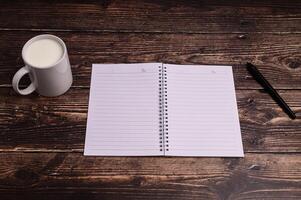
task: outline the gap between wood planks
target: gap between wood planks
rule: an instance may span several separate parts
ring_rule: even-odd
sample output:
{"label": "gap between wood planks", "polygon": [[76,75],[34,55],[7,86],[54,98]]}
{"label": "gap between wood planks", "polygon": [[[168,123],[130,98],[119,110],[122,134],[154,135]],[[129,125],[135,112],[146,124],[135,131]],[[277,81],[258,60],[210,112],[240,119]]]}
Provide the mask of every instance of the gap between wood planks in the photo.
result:
{"label": "gap between wood planks", "polygon": [[[154,30],[150,31],[130,30],[117,30],[103,29],[105,30],[85,29],[81,30],[81,29],[42,29],[34,28],[28,29],[30,28],[0,28],[1,33],[2,32],[9,31],[20,31],[41,32],[73,32],[94,33],[126,33],[126,34],[130,33],[134,33],[139,34],[139,33],[144,34],[148,34],[152,33],[157,34],[163,33],[162,34],[215,34],[248,34],[248,32],[244,31],[223,32],[214,32],[194,31],[163,31],[159,30],[155,31]],[[287,31],[277,31],[279,32],[271,31],[254,31],[256,32],[252,32],[252,34],[275,34],[279,35],[292,34],[301,34],[301,32],[299,31],[293,31],[295,32]]]}
{"label": "gap between wood planks", "polygon": [[[69,150],[63,149],[39,149],[23,148],[15,147],[17,148],[9,149],[0,149],[0,153],[44,153],[82,153],[83,155],[84,149],[67,149]],[[286,152],[272,151],[248,151],[243,153],[246,155],[247,154],[292,154],[290,155],[297,154],[301,154],[301,152],[298,151],[294,152],[290,151]],[[181,156],[150,156],[153,157],[160,157],[177,158],[181,158]],[[183,158],[210,158],[210,156],[208,157],[196,157],[186,156]],[[116,156],[119,157],[149,157],[147,156]],[[99,157],[117,157],[115,156],[96,156]],[[227,158],[225,157],[216,157],[219,158]],[[234,158],[232,157],[231,157],[229,158]]]}
{"label": "gap between wood planks", "polygon": [[[255,88],[236,88],[235,90],[239,91],[239,90],[243,91],[248,90],[259,90],[257,91],[267,93],[262,89],[257,88],[253,87]],[[301,88],[276,88],[277,91],[285,90],[286,91],[300,91],[301,89]],[[90,89],[90,86],[71,86],[71,88],[88,89]],[[11,88],[12,90],[12,85],[10,84],[3,84],[1,85],[0,83],[0,88]],[[19,85],[19,87],[26,87],[29,85]]]}

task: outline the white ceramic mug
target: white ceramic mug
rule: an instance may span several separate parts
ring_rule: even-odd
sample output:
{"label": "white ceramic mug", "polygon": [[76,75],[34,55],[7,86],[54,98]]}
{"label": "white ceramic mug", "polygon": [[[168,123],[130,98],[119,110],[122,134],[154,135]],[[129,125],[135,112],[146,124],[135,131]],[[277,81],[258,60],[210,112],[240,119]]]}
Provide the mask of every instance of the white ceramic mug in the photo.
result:
{"label": "white ceramic mug", "polygon": [[[14,76],[12,82],[13,87],[16,92],[22,95],[27,95],[35,91],[44,96],[57,96],[62,94],[66,92],[71,86],[73,81],[70,63],[69,60],[65,43],[59,38],[53,35],[45,34],[43,35],[39,35],[27,41],[22,50],[22,56],[25,66],[18,70]],[[19,89],[19,82],[22,77],[28,73],[30,78],[31,83],[27,88],[23,89]]]}

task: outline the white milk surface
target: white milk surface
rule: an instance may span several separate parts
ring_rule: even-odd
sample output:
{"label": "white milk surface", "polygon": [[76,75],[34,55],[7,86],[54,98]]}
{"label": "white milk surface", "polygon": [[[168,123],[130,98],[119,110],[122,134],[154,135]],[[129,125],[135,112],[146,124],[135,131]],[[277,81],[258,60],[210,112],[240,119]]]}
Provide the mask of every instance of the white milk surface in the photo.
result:
{"label": "white milk surface", "polygon": [[25,59],[30,65],[41,68],[47,67],[56,63],[63,55],[63,47],[57,41],[50,39],[43,39],[35,41],[28,46],[25,52]]}

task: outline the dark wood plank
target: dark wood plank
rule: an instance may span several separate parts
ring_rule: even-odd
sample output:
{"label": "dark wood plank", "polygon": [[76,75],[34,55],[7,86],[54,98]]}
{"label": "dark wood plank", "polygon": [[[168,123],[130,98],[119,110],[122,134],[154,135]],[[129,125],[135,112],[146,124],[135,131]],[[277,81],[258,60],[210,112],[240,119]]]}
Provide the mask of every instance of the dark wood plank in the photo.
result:
{"label": "dark wood plank", "polygon": [[[118,63],[141,62],[159,62],[185,64],[210,64],[233,65],[236,88],[241,89],[253,89],[261,88],[250,76],[247,72],[244,65],[248,61],[252,62],[257,65],[263,73],[274,86],[279,89],[301,89],[301,46],[300,42],[301,38],[301,34],[249,34],[246,38],[240,39],[238,34],[172,34],[118,33],[80,33],[48,32],[59,36],[65,40],[69,51],[74,77],[74,82],[73,86],[80,86],[89,87],[90,83],[91,63]],[[10,86],[11,80],[13,75],[23,64],[21,57],[21,50],[23,45],[28,39],[42,32],[20,32],[9,31],[0,33],[0,74],[0,86]]]}
{"label": "dark wood plank", "polygon": [[300,154],[246,154],[245,158],[206,158],[130,157],[85,157],[80,153],[0,153],[0,194],[2,200],[13,199],[50,199],[56,198],[63,199],[168,199],[228,199],[235,200],[264,199],[301,199],[301,173],[300,169],[301,163]]}
{"label": "dark wood plank", "polygon": [[155,32],[216,33],[251,32],[282,32],[286,33],[290,32],[301,33],[301,16],[300,11],[301,5],[300,1],[283,1],[279,0],[275,1],[270,0],[266,1],[241,1],[237,0],[225,1],[200,1],[170,0],[162,1],[158,0],[128,1],[118,0],[114,1],[106,0],[99,1],[95,0],[81,1],[76,0],[70,1],[44,1],[29,0],[25,1],[7,1],[1,2],[0,11],[0,29],[4,30],[9,29],[50,29],[90,31]]}
{"label": "dark wood plank", "polygon": [[[73,88],[63,96],[52,98],[41,97],[35,94],[28,96],[19,96],[15,94],[11,88],[0,88],[0,151],[83,151],[86,126],[86,118],[87,114],[89,89],[81,88]],[[301,128],[300,124],[301,108],[301,90],[294,90],[280,91],[280,93],[296,113],[299,118],[295,120],[290,120],[273,101],[267,94],[256,90],[237,90],[237,96],[244,148],[245,152],[301,152]]]}

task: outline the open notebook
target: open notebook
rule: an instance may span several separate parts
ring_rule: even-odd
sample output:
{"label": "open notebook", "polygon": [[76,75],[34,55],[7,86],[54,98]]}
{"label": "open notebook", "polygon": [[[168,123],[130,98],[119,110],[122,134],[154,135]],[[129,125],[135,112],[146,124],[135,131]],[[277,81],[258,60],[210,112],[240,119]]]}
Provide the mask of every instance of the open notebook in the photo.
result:
{"label": "open notebook", "polygon": [[201,156],[242,157],[243,151],[232,70],[231,66],[182,65],[176,65],[157,63],[145,63],[143,64],[93,64],[92,73],[87,126],[84,155],[131,156],[150,156],[155,155],[164,156]]}

